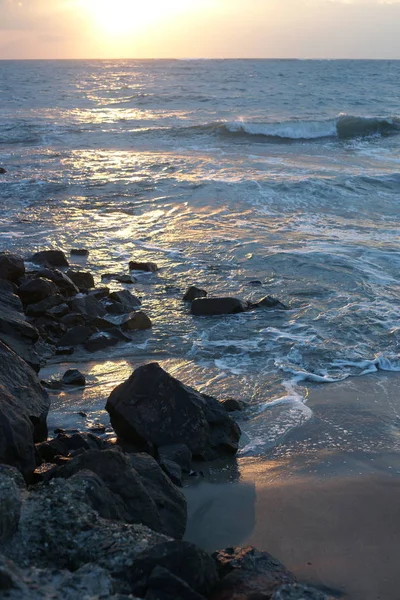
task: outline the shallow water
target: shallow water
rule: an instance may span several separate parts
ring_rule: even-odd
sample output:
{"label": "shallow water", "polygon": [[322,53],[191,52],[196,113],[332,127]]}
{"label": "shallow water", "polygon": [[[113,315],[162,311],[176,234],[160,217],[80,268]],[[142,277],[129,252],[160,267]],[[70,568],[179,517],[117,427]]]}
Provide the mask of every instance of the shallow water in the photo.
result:
{"label": "shallow water", "polygon": [[[91,383],[80,400],[76,394],[54,399],[54,424],[74,423],[73,402],[88,406],[90,422],[103,419],[104,393],[125,378],[135,364],[156,359],[183,380],[212,394],[240,397],[259,407],[255,423],[262,419],[263,407],[272,400],[283,405],[279,431],[286,431],[310,418],[304,382],[326,383],[379,370],[400,370],[399,350],[400,232],[400,127],[400,61],[123,61],[62,61],[0,62],[0,164],[9,171],[0,179],[0,247],[28,253],[47,247],[89,247],[89,259],[76,263],[93,271],[99,284],[103,272],[127,272],[130,258],[156,261],[162,269],[157,275],[141,275],[134,287],[155,325],[150,333],[139,333],[135,342],[95,356],[79,353],[70,359],[85,369]],[[269,293],[289,305],[288,312],[263,310],[225,318],[192,318],[181,299],[186,287],[196,282],[214,295],[230,294],[254,301]],[[260,442],[249,438],[246,452],[265,452],[271,444]]]}

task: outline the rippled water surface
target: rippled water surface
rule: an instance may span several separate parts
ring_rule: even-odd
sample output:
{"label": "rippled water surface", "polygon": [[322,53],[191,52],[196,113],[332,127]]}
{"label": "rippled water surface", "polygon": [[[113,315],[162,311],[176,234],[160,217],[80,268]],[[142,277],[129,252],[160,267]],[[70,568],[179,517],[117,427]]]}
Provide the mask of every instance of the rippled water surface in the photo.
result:
{"label": "rippled water surface", "polygon": [[[156,261],[161,268],[157,275],[142,275],[134,288],[155,325],[150,333],[139,333],[135,342],[98,355],[102,367],[83,351],[72,359],[87,362],[90,386],[75,402],[101,407],[108,391],[142,361],[157,360],[187,382],[215,394],[239,396],[255,405],[257,424],[271,400],[289,405],[278,434],[308,418],[303,381],[328,382],[381,369],[400,370],[400,251],[400,61],[247,61],[65,61],[0,62],[0,165],[8,169],[0,181],[0,247],[17,250],[27,256],[34,250],[52,247],[84,246],[90,249],[89,260],[77,263],[93,271],[99,283],[102,272],[127,272],[130,258]],[[193,318],[180,299],[188,284],[199,284],[215,295],[228,294],[255,300],[269,293],[289,305],[289,311],[260,310],[225,318]],[[60,411],[68,412],[68,399],[58,398]]]}

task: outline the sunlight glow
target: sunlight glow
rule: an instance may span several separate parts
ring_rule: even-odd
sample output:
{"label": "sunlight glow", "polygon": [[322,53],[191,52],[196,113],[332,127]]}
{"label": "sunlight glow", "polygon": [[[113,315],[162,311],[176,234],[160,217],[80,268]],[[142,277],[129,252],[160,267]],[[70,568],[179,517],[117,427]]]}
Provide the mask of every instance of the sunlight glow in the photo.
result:
{"label": "sunlight glow", "polygon": [[100,31],[105,34],[112,37],[118,37],[141,32],[151,25],[178,17],[181,13],[186,12],[198,7],[202,0],[193,0],[189,2],[186,0],[114,0],[111,2],[108,0],[79,0],[79,8],[86,12],[88,20]]}

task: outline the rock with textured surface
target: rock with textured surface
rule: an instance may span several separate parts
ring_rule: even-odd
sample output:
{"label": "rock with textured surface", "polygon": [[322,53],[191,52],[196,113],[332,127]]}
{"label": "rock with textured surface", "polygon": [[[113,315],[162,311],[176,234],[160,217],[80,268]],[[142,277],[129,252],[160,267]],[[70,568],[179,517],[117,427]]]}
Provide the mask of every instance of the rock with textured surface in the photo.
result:
{"label": "rock with textured surface", "polygon": [[144,330],[152,328],[152,323],[149,317],[142,311],[138,311],[130,314],[126,319],[122,321],[121,326],[122,331],[127,331]]}
{"label": "rock with textured surface", "polygon": [[196,298],[191,304],[191,314],[195,316],[217,316],[242,313],[248,310],[248,304],[240,299],[229,297],[221,297],[219,298]]}
{"label": "rock with textured surface", "polygon": [[85,292],[90,289],[93,288],[95,284],[93,276],[90,272],[80,271],[68,270],[66,274],[73,282],[78,288],[80,292]]}
{"label": "rock with textured surface", "polygon": [[119,437],[134,444],[145,447],[149,442],[157,447],[178,443],[185,444],[195,457],[211,460],[223,455],[229,455],[236,453],[240,436],[240,429],[216,399],[200,393],[174,378],[166,372],[155,362],[136,369],[129,379],[114,389],[107,402],[106,409],[109,413],[112,425]]}
{"label": "rock with textured surface", "polygon": [[85,386],[86,384],[86,380],[84,376],[79,370],[75,369],[69,369],[69,370],[65,372],[62,378],[61,382],[65,385],[81,386]]}
{"label": "rock with textured surface", "polygon": [[18,294],[21,299],[23,305],[36,304],[49,297],[57,295],[59,290],[53,282],[44,278],[36,278],[25,281],[18,289]]}
{"label": "rock with textured surface", "polygon": [[7,252],[0,252],[0,279],[8,280],[14,282],[18,282],[20,278],[24,276],[25,272],[25,267],[23,259],[18,255]]}
{"label": "rock with textured surface", "polygon": [[46,250],[35,253],[30,259],[33,263],[51,267],[68,267],[69,264],[65,255],[63,251],[57,250]]}
{"label": "rock with textured surface", "polygon": [[90,318],[97,317],[102,317],[107,313],[104,307],[97,299],[90,295],[73,298],[69,303],[70,308],[72,312],[78,313],[89,316]]}
{"label": "rock with textured surface", "polygon": [[44,268],[37,272],[37,276],[53,281],[58,288],[61,294],[67,297],[75,296],[79,292],[78,288],[69,277],[57,269]]}

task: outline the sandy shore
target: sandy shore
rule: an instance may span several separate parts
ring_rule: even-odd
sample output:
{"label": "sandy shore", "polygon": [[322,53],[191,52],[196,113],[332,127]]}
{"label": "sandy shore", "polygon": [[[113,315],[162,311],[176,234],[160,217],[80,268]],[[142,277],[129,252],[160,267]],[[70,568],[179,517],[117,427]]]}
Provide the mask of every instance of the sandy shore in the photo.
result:
{"label": "sandy shore", "polygon": [[190,510],[187,538],[210,550],[230,545],[250,543],[275,555],[294,571],[298,577],[311,583],[342,591],[349,600],[398,600],[400,593],[400,572],[398,568],[398,541],[400,537],[400,483],[399,422],[400,398],[398,392],[400,376],[393,374],[378,374],[349,380],[328,386],[316,386],[309,389],[309,405],[315,415],[307,424],[288,435],[279,447],[262,458],[242,458],[228,467],[210,466],[205,477],[186,489]]}

